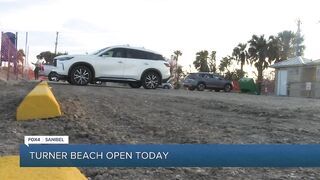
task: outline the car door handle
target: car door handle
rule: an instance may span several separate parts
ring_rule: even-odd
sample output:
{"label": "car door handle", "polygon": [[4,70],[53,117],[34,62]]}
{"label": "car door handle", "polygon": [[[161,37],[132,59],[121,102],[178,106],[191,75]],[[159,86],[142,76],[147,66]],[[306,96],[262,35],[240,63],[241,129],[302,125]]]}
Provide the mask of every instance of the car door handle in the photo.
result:
{"label": "car door handle", "polygon": [[150,65],[148,63],[144,63],[144,65]]}
{"label": "car door handle", "polygon": [[122,61],[118,61],[118,63],[124,63]]}

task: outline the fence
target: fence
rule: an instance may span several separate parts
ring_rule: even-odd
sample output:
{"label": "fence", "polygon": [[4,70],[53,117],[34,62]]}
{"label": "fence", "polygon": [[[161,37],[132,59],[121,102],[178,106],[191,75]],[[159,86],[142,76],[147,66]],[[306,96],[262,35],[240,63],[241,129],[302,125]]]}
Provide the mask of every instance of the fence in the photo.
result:
{"label": "fence", "polygon": [[34,79],[34,73],[32,69],[30,68],[22,68],[22,66],[18,66],[16,73],[13,66],[0,66],[0,80],[7,81],[13,81],[30,80]]}

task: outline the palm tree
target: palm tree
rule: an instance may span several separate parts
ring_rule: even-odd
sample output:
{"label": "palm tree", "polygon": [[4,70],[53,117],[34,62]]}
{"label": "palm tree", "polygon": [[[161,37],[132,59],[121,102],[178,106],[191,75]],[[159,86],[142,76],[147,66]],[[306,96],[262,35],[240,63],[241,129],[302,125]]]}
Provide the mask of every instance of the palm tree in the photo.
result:
{"label": "palm tree", "polygon": [[240,70],[243,71],[243,67],[247,61],[248,64],[247,57],[248,57],[248,53],[246,49],[247,45],[245,42],[245,44],[241,43],[239,43],[238,46],[233,49],[232,57],[233,56],[234,56],[236,61],[239,63],[240,63]]}
{"label": "palm tree", "polygon": [[250,46],[248,50],[249,57],[251,65],[252,64],[254,64],[258,72],[257,85],[258,83],[258,93],[262,92],[261,91],[261,85],[263,78],[263,72],[269,65],[268,60],[267,62],[268,54],[268,45],[267,41],[264,36],[265,35],[261,35],[259,38],[257,35],[253,35],[251,40],[248,41],[248,42]]}
{"label": "palm tree", "polygon": [[211,51],[210,57],[209,57],[208,61],[209,71],[213,73],[216,73],[217,70],[216,65],[216,51]]}
{"label": "palm tree", "polygon": [[176,88],[178,87],[179,83],[179,69],[178,62],[179,56],[182,56],[182,52],[179,50],[175,50],[173,54],[174,54],[173,59],[173,60],[177,61],[175,63],[175,68],[172,69],[175,69],[175,76],[176,78],[174,84]]}
{"label": "palm tree", "polygon": [[275,60],[275,62],[279,62],[281,61],[280,57],[281,59],[281,45],[279,37],[271,36],[270,36],[268,40],[268,59],[273,60]]}
{"label": "palm tree", "polygon": [[284,31],[279,33],[278,32],[279,48],[280,57],[279,61],[287,60],[288,58],[296,56],[295,55],[295,34],[291,31]]}
{"label": "palm tree", "polygon": [[174,50],[175,59],[178,63],[178,61],[179,56],[182,56],[182,52],[180,50],[176,50],[175,52]]}
{"label": "palm tree", "polygon": [[295,49],[295,55],[298,56],[303,56],[305,48],[304,44],[303,46],[302,44],[304,40],[304,37],[299,34],[301,33],[297,33],[294,39]]}
{"label": "palm tree", "polygon": [[[232,64],[233,57],[229,56],[225,56],[227,57],[223,57],[221,61],[220,59],[219,70],[221,74],[224,74],[230,73],[230,70],[228,69]],[[226,73],[225,72],[226,70]]]}
{"label": "palm tree", "polygon": [[196,59],[193,63],[196,69],[200,72],[209,72],[209,68],[207,60],[209,55],[208,51],[206,50],[202,50],[204,51],[197,52],[196,55]]}

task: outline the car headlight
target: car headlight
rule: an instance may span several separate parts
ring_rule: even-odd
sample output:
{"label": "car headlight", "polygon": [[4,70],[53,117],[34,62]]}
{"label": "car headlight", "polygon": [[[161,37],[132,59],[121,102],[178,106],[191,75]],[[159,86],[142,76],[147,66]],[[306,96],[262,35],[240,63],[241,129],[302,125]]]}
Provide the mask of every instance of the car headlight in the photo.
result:
{"label": "car headlight", "polygon": [[62,61],[70,60],[71,59],[75,57],[63,57],[61,58],[57,58],[57,60]]}

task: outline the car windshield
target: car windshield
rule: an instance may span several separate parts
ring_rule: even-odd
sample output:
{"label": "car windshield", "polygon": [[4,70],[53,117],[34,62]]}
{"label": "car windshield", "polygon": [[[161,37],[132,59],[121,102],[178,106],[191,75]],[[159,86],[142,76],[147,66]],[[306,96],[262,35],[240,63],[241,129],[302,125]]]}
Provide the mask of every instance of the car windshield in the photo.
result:
{"label": "car windshield", "polygon": [[101,49],[92,53],[92,55],[97,55],[109,48],[110,47],[106,47],[106,48]]}

